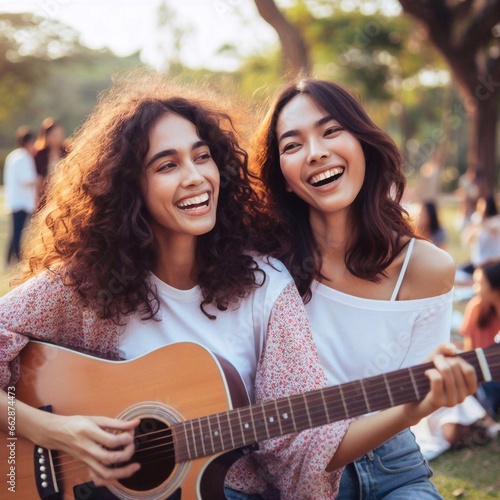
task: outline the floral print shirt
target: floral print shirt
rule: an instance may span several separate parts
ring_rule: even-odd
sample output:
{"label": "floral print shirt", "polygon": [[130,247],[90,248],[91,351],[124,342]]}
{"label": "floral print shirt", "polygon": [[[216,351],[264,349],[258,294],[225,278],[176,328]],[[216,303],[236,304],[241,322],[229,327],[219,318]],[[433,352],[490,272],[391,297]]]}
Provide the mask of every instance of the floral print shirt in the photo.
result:
{"label": "floral print shirt", "polygon": [[[109,359],[118,359],[119,328],[113,321],[99,319],[91,309],[84,307],[75,289],[64,285],[56,275],[44,273],[18,287],[0,299],[0,382],[2,387],[14,384],[21,375],[18,353],[32,339],[46,341]],[[226,485],[241,492],[261,494],[264,499],[330,500],[337,495],[342,469],[329,474],[325,469],[343,438],[350,422],[342,421],[291,435],[271,439],[259,444],[259,449],[239,460],[230,470],[226,478]],[[321,368],[301,298],[294,285],[290,282],[279,295],[272,309],[265,345],[260,357],[256,374],[255,393],[257,401],[280,398],[324,387],[327,381]]]}

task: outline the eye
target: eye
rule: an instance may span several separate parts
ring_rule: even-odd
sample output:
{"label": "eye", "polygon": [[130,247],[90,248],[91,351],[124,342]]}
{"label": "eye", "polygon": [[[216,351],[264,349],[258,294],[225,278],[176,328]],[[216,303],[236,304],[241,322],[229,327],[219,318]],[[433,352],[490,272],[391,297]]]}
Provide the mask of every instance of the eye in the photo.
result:
{"label": "eye", "polygon": [[208,152],[204,152],[200,154],[195,158],[195,160],[196,162],[201,163],[206,161],[210,159],[211,157],[210,153]]}
{"label": "eye", "polygon": [[331,126],[326,129],[324,133],[324,136],[328,136],[337,135],[342,131],[344,130],[343,128],[337,125],[333,126]]}
{"label": "eye", "polygon": [[178,165],[174,162],[170,161],[167,162],[161,163],[155,170],[156,172],[167,171],[171,170],[172,169]]}
{"label": "eye", "polygon": [[295,142],[291,142],[291,143],[286,144],[283,148],[280,154],[283,155],[283,154],[288,153],[294,152],[301,146],[300,144]]}

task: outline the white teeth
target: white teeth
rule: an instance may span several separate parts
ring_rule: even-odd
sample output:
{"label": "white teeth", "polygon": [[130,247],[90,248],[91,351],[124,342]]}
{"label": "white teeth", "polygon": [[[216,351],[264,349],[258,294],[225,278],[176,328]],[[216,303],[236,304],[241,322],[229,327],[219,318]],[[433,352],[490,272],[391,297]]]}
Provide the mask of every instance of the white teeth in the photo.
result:
{"label": "white teeth", "polygon": [[325,180],[339,174],[343,173],[344,169],[341,167],[335,167],[325,172],[320,173],[313,176],[309,179],[309,183],[311,184],[315,184],[323,180]]}
{"label": "white teeth", "polygon": [[180,208],[188,207],[192,205],[195,205],[200,204],[206,202],[209,198],[209,194],[207,193],[200,194],[202,195],[192,197],[192,198],[185,199],[177,203],[177,206]]}

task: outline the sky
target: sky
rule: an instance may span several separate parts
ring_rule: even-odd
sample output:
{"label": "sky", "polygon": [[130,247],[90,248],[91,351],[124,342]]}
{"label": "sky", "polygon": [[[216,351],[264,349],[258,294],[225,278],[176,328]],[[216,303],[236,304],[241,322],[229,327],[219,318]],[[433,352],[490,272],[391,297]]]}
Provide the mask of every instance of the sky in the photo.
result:
{"label": "sky", "polygon": [[[0,0],[0,12],[32,12],[44,17],[60,21],[76,29],[81,35],[81,42],[91,48],[96,49],[107,47],[121,57],[140,50],[142,61],[162,70],[166,56],[172,54],[174,45],[172,34],[173,29],[180,29],[184,33],[178,59],[185,65],[192,67],[206,67],[213,70],[235,70],[238,65],[238,57],[230,54],[217,54],[218,49],[225,44],[235,45],[238,55],[245,56],[276,43],[277,39],[274,30],[261,19],[252,0]],[[158,28],[158,7],[165,2],[175,15],[170,28]]]}

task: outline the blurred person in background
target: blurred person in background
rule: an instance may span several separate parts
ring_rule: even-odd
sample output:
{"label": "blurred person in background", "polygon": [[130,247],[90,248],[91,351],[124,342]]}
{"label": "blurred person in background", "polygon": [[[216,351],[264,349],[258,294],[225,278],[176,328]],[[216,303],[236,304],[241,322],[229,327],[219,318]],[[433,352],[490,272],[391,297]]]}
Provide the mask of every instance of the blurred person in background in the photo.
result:
{"label": "blurred person in background", "polygon": [[438,209],[436,203],[432,201],[427,201],[422,203],[416,221],[416,230],[419,235],[429,240],[440,248],[446,248],[447,237],[446,233],[440,222],[438,214]]}
{"label": "blurred person in background", "polygon": [[7,156],[5,161],[4,172],[5,205],[11,214],[12,220],[11,234],[8,240],[8,246],[6,258],[6,268],[8,268],[14,259],[20,261],[22,232],[28,218],[34,212],[36,201],[36,195],[37,175],[33,156],[35,137],[31,130],[27,126],[22,126],[16,132],[16,143],[18,147]]}
{"label": "blurred person in background", "polygon": [[[487,347],[500,340],[500,259],[485,262],[474,273],[474,289],[476,296],[468,302],[465,310],[463,323],[460,328],[460,332],[464,337],[464,349],[467,350]],[[482,384],[478,394],[478,398],[491,416],[500,421],[500,382],[487,382]]]}
{"label": "blurred person in background", "polygon": [[[500,430],[500,426],[494,419],[499,419],[500,397],[500,382],[486,382],[481,385],[476,394],[476,398],[470,396],[462,403],[452,408],[441,408],[421,421],[412,428],[423,454],[429,460],[436,457],[448,449],[455,448],[470,444],[478,445],[487,443],[489,438],[495,438]],[[473,288],[476,295],[467,304],[459,332],[464,336],[463,347],[466,351],[478,348],[485,348],[493,344],[500,330],[500,260],[482,264],[474,273],[474,283]]]}
{"label": "blurred person in background", "polygon": [[65,131],[61,124],[52,117],[48,117],[43,120],[35,144],[36,153],[35,154],[35,161],[39,184],[38,188],[39,192],[38,194],[41,198],[46,177],[54,170],[56,164],[64,156]]}
{"label": "blurred person in background", "polygon": [[476,210],[472,216],[469,224],[463,231],[461,236],[462,242],[470,249],[470,263],[463,267],[462,270],[471,275],[477,267],[491,260],[500,258],[500,219],[494,195],[490,195],[485,197],[480,197],[476,206]]}

